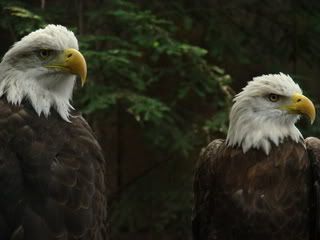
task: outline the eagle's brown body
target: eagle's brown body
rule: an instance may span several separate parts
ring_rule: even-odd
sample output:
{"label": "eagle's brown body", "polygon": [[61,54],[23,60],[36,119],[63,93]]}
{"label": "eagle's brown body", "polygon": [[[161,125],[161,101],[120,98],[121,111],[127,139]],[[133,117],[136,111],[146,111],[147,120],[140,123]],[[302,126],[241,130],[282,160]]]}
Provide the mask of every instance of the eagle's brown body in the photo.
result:
{"label": "eagle's brown body", "polygon": [[84,119],[78,114],[74,113],[70,123],[64,121],[54,112],[47,118],[38,116],[32,108],[25,103],[15,107],[4,100],[0,100],[0,232],[0,240],[8,240],[71,240],[75,239],[84,240],[108,240],[107,233],[105,183],[105,161],[102,155],[101,150],[90,128]]}
{"label": "eagle's brown body", "polygon": [[263,151],[252,149],[244,154],[241,148],[228,148],[223,140],[215,140],[201,154],[194,181],[195,201],[193,224],[193,230],[194,240],[287,240],[305,240],[314,239],[315,204],[312,195],[314,194],[312,172],[306,149],[303,142],[296,143],[290,140],[285,141],[277,147],[273,146],[268,156]]}

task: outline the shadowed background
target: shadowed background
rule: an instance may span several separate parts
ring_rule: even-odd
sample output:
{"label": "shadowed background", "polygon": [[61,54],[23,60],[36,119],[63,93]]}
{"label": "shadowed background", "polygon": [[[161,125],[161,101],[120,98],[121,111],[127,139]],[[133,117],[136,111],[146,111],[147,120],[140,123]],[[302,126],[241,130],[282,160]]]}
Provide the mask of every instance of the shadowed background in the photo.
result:
{"label": "shadowed background", "polygon": [[[305,94],[318,105],[320,101],[320,81],[319,77],[320,55],[320,1],[306,1],[274,0],[270,1],[252,0],[225,1],[215,0],[192,1],[188,0],[138,0],[134,1],[114,0],[58,0],[54,1],[36,0],[15,1],[9,0],[0,0],[0,57],[4,54],[12,44],[26,34],[48,23],[62,24],[75,32],[80,42],[80,48],[88,63],[88,83],[83,89],[77,88],[73,104],[84,113],[100,141],[112,173],[110,181],[112,209],[111,223],[114,239],[124,240],[147,239],[162,240],[191,239],[192,177],[194,164],[201,148],[214,138],[225,136],[228,124],[228,112],[234,92],[238,92],[252,77],[263,74],[283,72],[289,74],[300,84]],[[305,136],[311,135],[320,136],[320,119],[311,128],[304,120],[299,124]]]}

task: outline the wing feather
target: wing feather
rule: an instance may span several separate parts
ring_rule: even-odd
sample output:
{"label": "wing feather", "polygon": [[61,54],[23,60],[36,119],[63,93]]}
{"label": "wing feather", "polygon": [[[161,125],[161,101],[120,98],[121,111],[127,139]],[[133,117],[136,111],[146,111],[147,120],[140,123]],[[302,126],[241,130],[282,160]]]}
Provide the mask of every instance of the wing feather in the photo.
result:
{"label": "wing feather", "polygon": [[223,140],[214,140],[201,154],[196,169],[194,183],[195,206],[193,210],[193,220],[192,224],[194,240],[237,239],[305,239],[309,234],[309,204],[308,200],[309,186],[309,162],[303,142],[285,141],[278,147],[274,147],[268,156],[261,151],[252,148],[244,155],[241,147],[227,147]]}
{"label": "wing feather", "polygon": [[200,154],[200,155],[195,172],[194,181],[194,191],[195,203],[193,211],[192,227],[193,235],[193,239],[196,240],[214,239],[214,236],[209,236],[214,234],[214,224],[209,214],[211,212],[208,210],[211,206],[213,193],[212,190],[215,183],[211,181],[214,179],[214,167],[215,158],[218,154],[219,148],[224,141],[221,139],[216,139],[207,146]]}
{"label": "wing feather", "polygon": [[72,123],[63,122],[58,116],[53,115],[48,118],[37,116],[32,109],[26,106],[12,106],[0,99],[0,187],[2,191],[0,198],[0,237],[13,240],[41,240],[46,239],[51,240],[69,240],[73,239],[84,240],[90,239],[95,240],[108,239],[105,185],[105,162],[100,147],[89,126],[82,117],[74,117]]}
{"label": "wing feather", "polygon": [[320,139],[313,137],[308,137],[305,141],[308,152],[309,160],[310,158],[311,174],[311,181],[312,187],[310,195],[311,216],[311,220],[310,221],[312,225],[311,228],[312,239],[319,239],[320,235]]}

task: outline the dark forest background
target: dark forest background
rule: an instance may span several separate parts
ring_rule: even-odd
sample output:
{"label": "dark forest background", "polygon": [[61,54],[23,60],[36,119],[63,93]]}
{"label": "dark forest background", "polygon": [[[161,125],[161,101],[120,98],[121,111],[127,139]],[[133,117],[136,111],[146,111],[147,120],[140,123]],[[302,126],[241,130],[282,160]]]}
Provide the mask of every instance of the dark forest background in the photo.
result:
{"label": "dark forest background", "polygon": [[[88,83],[83,89],[78,88],[75,93],[74,105],[83,112],[93,128],[103,148],[112,176],[110,180],[111,202],[111,223],[114,239],[124,240],[145,239],[162,240],[191,239],[192,179],[194,165],[201,149],[212,139],[225,136],[228,124],[228,112],[233,94],[239,91],[252,77],[263,74],[283,72],[291,75],[317,105],[320,101],[320,1],[254,0],[223,1],[219,0],[138,0],[134,1],[116,0],[55,0],[28,0],[22,1],[0,0],[0,57],[4,54],[12,44],[26,34],[49,23],[62,24],[75,32],[80,42],[80,48],[87,60],[89,73]],[[304,120],[300,124],[305,136],[312,134],[320,137],[320,119],[311,128]]]}

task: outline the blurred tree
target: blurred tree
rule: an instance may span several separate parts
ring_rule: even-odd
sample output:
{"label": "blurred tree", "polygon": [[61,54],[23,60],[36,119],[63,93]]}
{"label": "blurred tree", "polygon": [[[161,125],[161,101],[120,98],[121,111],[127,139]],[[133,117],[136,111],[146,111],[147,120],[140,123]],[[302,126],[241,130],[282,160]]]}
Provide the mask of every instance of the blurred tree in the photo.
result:
{"label": "blurred tree", "polygon": [[9,1],[0,0],[1,14],[0,22],[0,26],[2,29],[6,29],[10,32],[10,36],[13,42],[18,40],[22,36],[44,25],[44,21],[41,16],[34,13],[23,7],[23,5],[19,2],[10,2],[14,4],[8,4]]}
{"label": "blurred tree", "polygon": [[[219,68],[209,64],[205,61],[206,50],[186,43],[176,38],[176,25],[172,22],[158,17],[148,10],[143,10],[136,5],[125,1],[113,1],[112,3],[87,12],[88,22],[93,30],[91,34],[83,35],[81,39],[82,49],[87,49],[84,53],[88,59],[89,67],[92,71],[89,75],[96,80],[79,95],[78,102],[83,110],[87,113],[104,112],[106,116],[117,114],[118,129],[127,122],[125,115],[131,115],[139,125],[147,143],[154,147],[155,154],[163,155],[162,159],[157,159],[150,155],[144,157],[155,164],[151,173],[148,169],[126,191],[122,191],[121,200],[117,203],[113,222],[119,227],[118,231],[126,231],[130,232],[145,231],[149,232],[166,230],[188,232],[192,196],[190,190],[192,175],[191,171],[176,172],[177,177],[185,181],[180,180],[181,187],[168,183],[162,178],[156,179],[156,173],[160,167],[164,172],[168,172],[168,166],[172,167],[172,163],[166,163],[174,156],[179,155],[178,159],[185,159],[206,139],[204,129],[219,132],[225,130],[226,118],[210,119],[203,117],[203,109],[212,109],[211,113],[219,111],[223,112],[227,111],[225,98],[222,87],[230,83],[230,77]],[[126,182],[121,179],[121,173],[118,173],[118,184],[120,188],[132,181]],[[118,168],[124,160],[122,153],[118,153]],[[161,168],[163,161],[168,165]],[[120,152],[124,149],[118,146]]]}
{"label": "blurred tree", "polygon": [[[87,49],[85,53],[89,63],[89,68],[98,74],[90,73],[95,80],[90,87],[86,88],[79,100],[84,111],[90,113],[102,109],[106,111],[116,111],[116,105],[120,102],[127,112],[133,116],[141,125],[144,129],[149,142],[168,151],[173,151],[187,155],[189,150],[196,142],[197,135],[189,136],[192,123],[201,124],[192,128],[200,128],[204,122],[193,113],[200,104],[206,104],[207,97],[219,101],[222,93],[220,88],[230,82],[230,77],[219,68],[208,64],[204,58],[207,52],[206,50],[174,39],[175,26],[172,22],[158,18],[149,11],[141,10],[131,3],[120,1],[114,1],[114,5],[88,12],[89,22],[96,29],[100,29],[95,33],[81,37],[82,48]],[[198,100],[195,107],[189,102],[195,98]],[[221,104],[220,109],[225,101],[222,96]],[[158,91],[160,87],[166,91]]]}

